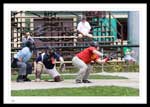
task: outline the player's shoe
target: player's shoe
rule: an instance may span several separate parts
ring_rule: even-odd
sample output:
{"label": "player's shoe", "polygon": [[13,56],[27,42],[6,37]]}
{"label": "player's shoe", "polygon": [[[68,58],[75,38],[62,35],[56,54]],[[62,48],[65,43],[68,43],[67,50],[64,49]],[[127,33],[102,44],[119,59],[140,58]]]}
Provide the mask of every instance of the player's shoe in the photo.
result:
{"label": "player's shoe", "polygon": [[19,75],[17,78],[16,82],[24,82],[23,75]]}
{"label": "player's shoe", "polygon": [[78,79],[77,78],[75,82],[78,83],[82,83],[82,81]]}
{"label": "player's shoe", "polygon": [[88,80],[84,80],[81,82],[86,83],[92,83],[92,82]]}
{"label": "player's shoe", "polygon": [[30,82],[31,81],[28,77],[27,79],[27,76],[23,76],[24,81],[26,82]]}

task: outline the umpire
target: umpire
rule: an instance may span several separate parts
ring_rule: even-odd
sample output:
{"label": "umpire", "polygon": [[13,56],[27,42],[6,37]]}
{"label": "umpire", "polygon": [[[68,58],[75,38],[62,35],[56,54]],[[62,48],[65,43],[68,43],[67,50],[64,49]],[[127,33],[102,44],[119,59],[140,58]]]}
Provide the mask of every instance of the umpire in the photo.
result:
{"label": "umpire", "polygon": [[31,80],[27,78],[27,75],[32,73],[32,64],[28,62],[31,57],[33,53],[34,46],[32,42],[31,41],[27,41],[25,47],[20,50],[17,54],[15,54],[13,59],[12,66],[13,68],[17,67],[15,68],[19,68],[18,76],[16,81],[18,82],[31,81]]}

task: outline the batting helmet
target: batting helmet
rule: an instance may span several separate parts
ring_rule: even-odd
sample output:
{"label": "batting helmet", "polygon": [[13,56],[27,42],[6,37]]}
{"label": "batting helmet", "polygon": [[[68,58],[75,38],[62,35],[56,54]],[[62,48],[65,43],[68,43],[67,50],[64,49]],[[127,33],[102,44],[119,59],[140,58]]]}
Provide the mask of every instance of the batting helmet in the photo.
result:
{"label": "batting helmet", "polygon": [[90,46],[98,47],[99,46],[98,42],[94,42],[96,41],[92,42],[91,42]]}

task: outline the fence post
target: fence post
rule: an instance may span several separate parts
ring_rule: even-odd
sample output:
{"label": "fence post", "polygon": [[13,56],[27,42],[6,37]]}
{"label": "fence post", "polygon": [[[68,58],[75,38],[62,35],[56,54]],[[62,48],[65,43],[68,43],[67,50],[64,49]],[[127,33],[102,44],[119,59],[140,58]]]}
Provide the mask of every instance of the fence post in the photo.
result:
{"label": "fence post", "polygon": [[[102,72],[104,72],[104,63],[102,63]],[[103,48],[101,48],[101,51],[103,55]],[[103,60],[103,56],[102,54],[102,58]]]}

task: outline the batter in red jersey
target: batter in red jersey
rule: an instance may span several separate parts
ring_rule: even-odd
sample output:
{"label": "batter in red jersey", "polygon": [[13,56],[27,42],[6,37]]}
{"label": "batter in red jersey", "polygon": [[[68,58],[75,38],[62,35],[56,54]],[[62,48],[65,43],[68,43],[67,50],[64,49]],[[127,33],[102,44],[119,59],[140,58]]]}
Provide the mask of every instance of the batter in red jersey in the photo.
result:
{"label": "batter in red jersey", "polygon": [[91,46],[85,49],[79,53],[74,56],[72,60],[73,65],[77,68],[79,69],[78,75],[77,75],[76,79],[76,83],[90,83],[92,82],[88,80],[88,77],[91,71],[92,71],[92,67],[91,62],[96,62],[100,64],[107,62],[109,59],[109,57],[106,57],[106,58],[102,60],[101,58],[100,60],[100,56],[104,56],[103,55],[102,53],[97,50],[99,50],[99,46],[97,42],[93,42],[92,44],[91,42]]}

